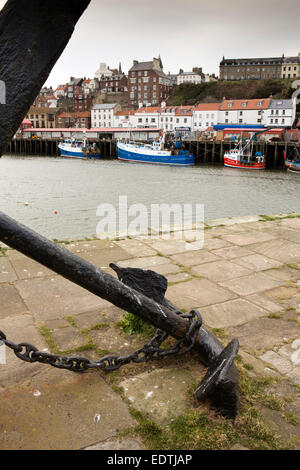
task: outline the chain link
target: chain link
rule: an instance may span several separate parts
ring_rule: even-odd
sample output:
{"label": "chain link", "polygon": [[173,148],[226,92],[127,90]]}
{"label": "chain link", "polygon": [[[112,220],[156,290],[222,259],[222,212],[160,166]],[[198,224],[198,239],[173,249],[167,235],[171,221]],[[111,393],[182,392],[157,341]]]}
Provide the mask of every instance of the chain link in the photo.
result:
{"label": "chain link", "polygon": [[150,342],[145,345],[140,349],[131,354],[126,356],[108,355],[95,362],[83,357],[66,357],[52,354],[40,351],[35,347],[27,343],[16,344],[8,340],[3,332],[0,330],[0,339],[8,348],[12,349],[17,357],[23,361],[30,363],[37,363],[47,364],[55,368],[64,369],[75,372],[83,372],[89,369],[101,369],[109,372],[116,370],[130,362],[137,363],[147,362],[151,360],[158,360],[171,355],[180,354],[185,354],[191,350],[195,344],[197,336],[202,325],[202,319],[200,313],[196,310],[192,310],[189,314],[180,316],[186,318],[190,321],[190,326],[186,336],[178,341],[172,348],[162,350],[161,346],[170,335],[161,330],[157,330],[155,335]]}

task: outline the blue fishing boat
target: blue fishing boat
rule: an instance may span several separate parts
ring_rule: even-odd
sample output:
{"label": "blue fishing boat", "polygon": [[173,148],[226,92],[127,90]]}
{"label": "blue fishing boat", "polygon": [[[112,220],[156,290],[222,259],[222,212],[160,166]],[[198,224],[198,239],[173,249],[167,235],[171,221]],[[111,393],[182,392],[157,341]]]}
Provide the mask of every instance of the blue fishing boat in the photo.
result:
{"label": "blue fishing boat", "polygon": [[143,163],[164,164],[162,165],[190,166],[195,164],[195,156],[188,151],[182,149],[182,144],[179,142],[170,145],[170,148],[165,148],[165,141],[163,135],[159,140],[155,141],[151,144],[147,144],[135,142],[130,142],[125,143],[121,142],[117,142],[117,152],[119,160],[132,162]]}
{"label": "blue fishing boat", "polygon": [[69,139],[70,140],[65,140],[58,145],[59,150],[62,157],[72,158],[89,159],[100,159],[101,155],[95,144],[89,145],[85,139],[81,140]]}

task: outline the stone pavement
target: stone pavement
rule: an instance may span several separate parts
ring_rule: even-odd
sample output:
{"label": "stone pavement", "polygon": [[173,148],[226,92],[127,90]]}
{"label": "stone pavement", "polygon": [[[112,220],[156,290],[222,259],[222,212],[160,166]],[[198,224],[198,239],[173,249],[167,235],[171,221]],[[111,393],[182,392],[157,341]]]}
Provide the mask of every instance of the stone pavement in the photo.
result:
{"label": "stone pavement", "polygon": [[[251,366],[251,375],[269,375],[280,379],[274,393],[290,395],[294,407],[293,412],[299,414],[299,392],[300,378],[300,218],[287,217],[271,219],[263,216],[219,220],[207,224],[205,228],[205,241],[202,249],[196,239],[197,232],[190,230],[185,232],[185,240],[136,238],[117,241],[95,240],[62,243],[67,249],[114,275],[108,266],[111,261],[121,266],[151,269],[166,276],[169,282],[167,297],[178,307],[187,311],[198,308],[203,316],[204,324],[227,343],[235,336],[241,344],[240,356]],[[137,422],[129,411],[129,404],[162,426],[168,426],[172,420],[192,407],[189,389],[199,382],[206,369],[189,356],[138,366],[127,366],[117,373],[90,372],[79,376],[66,371],[60,371],[41,364],[27,364],[17,359],[11,351],[6,350],[6,365],[0,365],[0,449],[144,449],[141,439],[126,437],[126,429]],[[108,353],[128,354],[147,342],[141,335],[126,335],[119,324],[124,312],[14,251],[0,248],[0,327],[13,342],[29,342],[42,350],[69,355],[74,354],[95,359]],[[300,437],[300,426],[283,424],[280,415],[265,409],[262,413],[275,430],[286,437]]]}

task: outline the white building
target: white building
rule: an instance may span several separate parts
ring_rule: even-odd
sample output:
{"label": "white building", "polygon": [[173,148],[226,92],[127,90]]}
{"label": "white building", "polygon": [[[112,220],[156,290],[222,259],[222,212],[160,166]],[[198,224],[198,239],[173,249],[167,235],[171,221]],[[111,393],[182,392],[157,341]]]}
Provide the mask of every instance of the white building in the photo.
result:
{"label": "white building", "polygon": [[268,108],[269,108],[271,101],[270,97],[269,99],[239,100],[224,100],[220,108],[219,115],[219,124],[224,125],[228,124],[230,127],[230,124],[237,125],[266,125],[267,121]]}
{"label": "white building", "polygon": [[184,83],[198,84],[204,82],[203,74],[201,75],[198,73],[193,71],[191,72],[182,72],[177,75],[177,85],[180,85]]}
{"label": "white building", "polygon": [[123,111],[119,111],[115,112],[114,116],[113,127],[116,128],[132,128],[136,127],[136,111],[132,110],[121,110]]}
{"label": "white building", "polygon": [[[176,121],[176,111],[178,107],[170,106],[166,106],[164,105],[161,110],[160,121],[159,127],[163,129],[165,131],[175,131]],[[179,125],[179,121],[178,119],[178,123]]]}
{"label": "white building", "polygon": [[92,107],[91,113],[91,128],[101,128],[106,127],[110,128],[114,127],[114,121],[116,112],[121,110],[121,106],[118,104],[97,104]]}
{"label": "white building", "polygon": [[195,107],[193,117],[193,131],[201,131],[205,130],[209,127],[213,127],[215,125],[219,124],[219,113],[222,103],[201,103]]}
{"label": "white building", "polygon": [[133,127],[140,128],[145,127],[152,128],[156,128],[161,127],[160,124],[161,107],[142,107],[134,114],[136,115],[132,116],[133,120]]}
{"label": "white building", "polygon": [[102,77],[112,77],[114,73],[106,64],[107,63],[100,63],[100,65],[98,69],[95,74],[95,79],[96,77],[99,81]]}
{"label": "white building", "polygon": [[276,127],[292,127],[295,121],[296,117],[296,98],[292,99],[282,100],[276,100],[272,99],[269,107],[266,111],[266,125],[269,127],[273,126]]}

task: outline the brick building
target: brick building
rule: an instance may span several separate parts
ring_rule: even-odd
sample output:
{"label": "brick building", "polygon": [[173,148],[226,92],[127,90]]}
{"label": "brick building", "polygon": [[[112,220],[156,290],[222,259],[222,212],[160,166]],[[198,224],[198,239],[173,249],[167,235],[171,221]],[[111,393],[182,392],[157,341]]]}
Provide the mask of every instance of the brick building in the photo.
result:
{"label": "brick building", "polygon": [[99,88],[102,94],[103,93],[123,93],[128,91],[128,79],[126,75],[122,73],[113,75],[109,77],[106,76],[102,76],[99,81]]}
{"label": "brick building", "polygon": [[56,116],[55,125],[56,128],[91,128],[91,114],[88,110],[84,112],[65,112],[61,113]]}
{"label": "brick building", "polygon": [[171,78],[163,72],[163,65],[161,59],[154,58],[152,61],[146,62],[140,62],[134,60],[133,65],[129,71],[128,82],[129,101],[132,106],[137,106],[141,104],[145,106],[154,106],[166,100],[171,87]]}
{"label": "brick building", "polygon": [[85,93],[84,82],[84,78],[77,78],[71,77],[70,81],[67,85],[67,103],[70,110],[71,108],[73,112],[84,112],[90,110],[92,103],[92,95]]}

